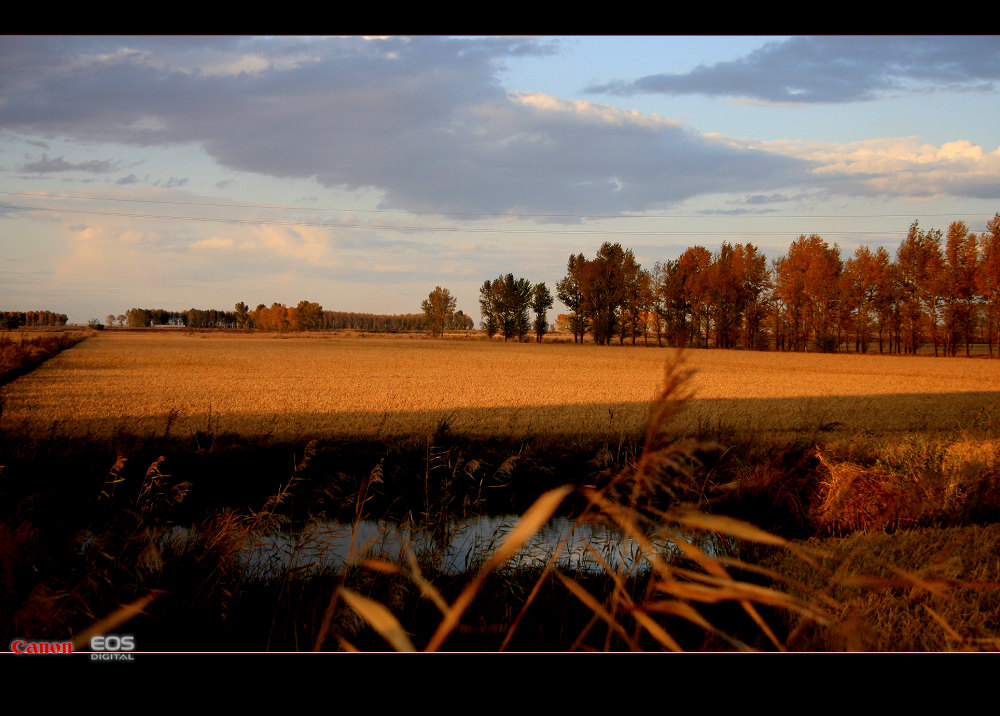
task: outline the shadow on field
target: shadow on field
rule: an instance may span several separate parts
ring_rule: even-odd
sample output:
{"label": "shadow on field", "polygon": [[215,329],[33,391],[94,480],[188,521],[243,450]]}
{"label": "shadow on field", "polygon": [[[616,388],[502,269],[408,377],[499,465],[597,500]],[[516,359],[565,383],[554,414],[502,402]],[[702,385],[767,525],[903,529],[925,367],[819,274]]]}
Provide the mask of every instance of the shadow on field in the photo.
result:
{"label": "shadow on field", "polygon": [[[394,413],[182,414],[64,420],[2,428],[0,442],[0,638],[77,639],[114,618],[144,651],[374,649],[413,647],[450,650],[674,650],[894,648],[998,648],[995,601],[977,601],[943,616],[926,605],[946,585],[996,594],[994,534],[969,554],[970,571],[939,573],[954,562],[937,544],[972,542],[966,538],[939,540],[917,560],[904,562],[921,542],[899,537],[900,557],[885,561],[886,544],[868,551],[879,560],[863,574],[841,570],[860,553],[846,541],[847,559],[820,565],[833,551],[809,552],[784,541],[837,532],[994,523],[1000,514],[995,467],[969,459],[950,473],[930,450],[912,450],[900,466],[838,461],[816,447],[821,435],[902,435],[915,431],[996,433],[997,392],[691,401],[679,415],[660,414],[672,431],[716,440],[642,441],[650,406],[639,402],[506,408],[471,408]],[[513,569],[507,558],[552,515],[563,513],[584,524],[611,526],[648,543],[645,571],[572,572],[552,560]],[[428,528],[435,544],[421,556],[395,548],[339,566],[309,571],[305,547],[332,539],[305,529],[334,520],[357,526],[369,518]],[[486,514],[520,515],[518,527],[486,536],[485,556],[455,576],[439,567],[459,522]],[[858,604],[856,591],[833,595],[834,586],[857,590],[859,576],[870,584],[902,587],[895,613],[906,615],[905,626],[889,633],[884,616],[870,628],[843,607]],[[291,536],[308,538],[293,543],[291,560],[266,573],[248,558],[257,548]],[[772,569],[786,546],[800,571]],[[796,593],[815,573],[818,586],[805,601]],[[604,560],[600,541],[588,537],[590,552]],[[653,535],[669,539],[669,551],[652,544]]]}
{"label": "shadow on field", "polygon": [[[8,437],[101,439],[118,435],[181,438],[237,435],[249,440],[301,441],[313,438],[378,439],[425,436],[444,432],[476,438],[508,438],[515,439],[640,436],[646,428],[650,405],[640,402],[616,402],[612,403],[452,408],[412,411],[357,411],[326,413],[285,413],[273,414],[215,411],[184,413],[182,409],[156,415],[67,418],[47,422],[3,420],[2,429]],[[983,391],[923,394],[851,395],[768,398],[690,399],[669,427],[677,433],[707,437],[804,434],[819,432],[876,434],[953,430],[993,430],[1000,424],[1000,393]]]}

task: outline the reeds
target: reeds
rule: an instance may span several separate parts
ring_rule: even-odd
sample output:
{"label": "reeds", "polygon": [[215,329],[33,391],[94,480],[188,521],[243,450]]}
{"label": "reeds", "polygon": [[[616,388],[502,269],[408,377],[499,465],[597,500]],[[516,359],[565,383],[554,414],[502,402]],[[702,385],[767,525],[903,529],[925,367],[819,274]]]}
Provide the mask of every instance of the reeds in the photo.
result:
{"label": "reeds", "polygon": [[[599,486],[576,488],[588,501],[577,521],[610,523],[638,545],[646,573],[611,566],[589,545],[588,550],[604,568],[601,588],[597,592],[555,567],[555,555],[540,573],[515,618],[507,625],[500,648],[506,648],[545,584],[553,580],[593,615],[565,648],[592,650],[690,649],[785,650],[793,648],[873,648],[996,649],[1000,614],[993,605],[985,621],[974,619],[975,628],[953,627],[941,605],[921,604],[925,617],[934,621],[941,640],[892,643],[893,633],[872,637],[865,629],[888,630],[887,624],[859,623],[855,602],[843,599],[844,589],[863,589],[875,603],[900,603],[885,594],[898,586],[943,596],[942,590],[959,589],[978,592],[982,603],[994,605],[1000,588],[995,572],[979,580],[918,577],[885,561],[879,566],[895,575],[888,579],[852,569],[851,557],[838,563],[835,553],[816,545],[798,544],[739,520],[707,513],[706,480],[698,474],[698,455],[718,447],[670,435],[666,428],[685,398],[688,375],[680,363],[670,363],[662,391],[653,406],[645,444],[634,460]],[[439,594],[420,577],[424,594],[432,594],[443,618],[424,648],[429,651],[442,649],[490,575],[500,570],[516,549],[549,519],[558,505],[575,490],[565,487],[545,493],[520,519],[514,531],[452,602],[443,605]],[[398,619],[375,602],[351,598],[349,605],[394,647],[416,648]],[[861,476],[858,467],[830,464],[820,451],[817,456],[833,482],[851,482]],[[856,509],[853,527],[879,523],[882,516],[902,508],[883,499],[880,513]],[[826,519],[837,509],[837,491],[828,483],[819,518]],[[755,554],[783,555],[784,572],[754,561]],[[379,562],[374,568],[406,574],[406,569]],[[666,541],[675,547],[668,555],[656,546]],[[897,614],[913,606],[896,606]]]}
{"label": "reeds", "polygon": [[[577,522],[613,525],[637,545],[641,553],[641,564],[612,566],[589,544],[586,548],[604,569],[602,594],[595,594],[577,579],[555,567],[558,548],[543,569],[499,646],[505,648],[548,579],[561,584],[567,598],[578,600],[592,615],[565,649],[639,650],[650,647],[678,651],[710,643],[713,638],[733,649],[765,648],[785,650],[784,642],[761,613],[761,607],[783,610],[825,626],[831,623],[829,600],[810,600],[736,576],[754,569],[729,553],[736,539],[788,548],[808,562],[814,561],[804,550],[741,521],[714,516],[698,510],[705,492],[697,477],[698,453],[717,446],[670,435],[668,423],[684,402],[690,374],[679,361],[668,365],[664,383],[651,411],[645,443],[637,458],[597,487],[560,487],[542,494],[453,601],[446,604],[421,576],[422,590],[433,598],[443,616],[424,649],[431,652],[442,649],[488,578],[499,570],[552,516],[561,503],[575,490],[588,501]],[[343,589],[344,601],[395,648],[415,649],[398,619],[382,606]],[[742,636],[745,626],[734,629],[730,614],[722,626],[714,624],[703,608],[721,605],[738,607],[755,630],[755,637]],[[379,562],[377,569],[407,573],[405,569]],[[657,544],[673,544],[673,555],[666,555]],[[703,635],[692,641],[691,628]],[[673,636],[679,621],[682,637]],[[594,628],[600,623],[602,634],[595,636]]]}
{"label": "reeds", "polygon": [[74,332],[58,332],[27,335],[22,333],[16,341],[8,332],[0,333],[0,385],[7,383],[31,370],[45,361],[85,339],[90,333],[82,331]]}

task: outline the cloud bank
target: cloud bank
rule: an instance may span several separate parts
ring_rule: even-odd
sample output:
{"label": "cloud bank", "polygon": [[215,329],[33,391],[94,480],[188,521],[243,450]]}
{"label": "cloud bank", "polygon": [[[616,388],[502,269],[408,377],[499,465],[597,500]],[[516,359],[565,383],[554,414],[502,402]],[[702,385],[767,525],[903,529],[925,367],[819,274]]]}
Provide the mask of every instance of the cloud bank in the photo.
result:
{"label": "cloud bank", "polygon": [[[1000,177],[996,147],[980,148],[959,137],[944,146],[929,146],[912,137],[885,137],[847,145],[770,142],[703,134],[675,120],[603,104],[503,89],[498,79],[508,59],[559,52],[558,41],[493,38],[24,38],[0,38],[0,131],[46,150],[8,165],[31,177],[105,174],[120,169],[115,186],[144,185],[170,189],[189,185],[184,174],[142,178],[121,168],[135,166],[134,154],[147,147],[198,146],[222,168],[266,177],[314,180],[327,187],[374,193],[383,208],[429,213],[537,215],[539,221],[570,223],[585,215],[616,215],[669,208],[694,197],[729,194],[757,197],[832,194],[925,197],[947,195],[980,198],[995,197]],[[653,75],[592,90],[620,92],[700,93],[782,103],[867,101],[892,92],[990,88],[1000,73],[1000,38],[793,38],[770,43],[738,60],[699,67],[684,75]],[[100,146],[101,155],[80,160],[50,149],[60,139],[79,147]],[[130,148],[130,160],[108,155],[116,146]]]}
{"label": "cloud bank", "polygon": [[[424,212],[601,214],[640,211],[682,200],[707,191],[759,191],[809,181],[809,160],[734,146],[698,134],[676,122],[590,103],[526,94],[507,94],[496,80],[506,58],[553,52],[550,44],[535,40],[416,38],[360,39],[70,38],[11,38],[0,41],[0,129],[25,135],[141,146],[197,143],[222,167],[275,177],[312,178],[326,186],[380,191],[385,207]],[[34,171],[44,171],[47,165],[34,161]]]}
{"label": "cloud bank", "polygon": [[947,89],[992,90],[1000,76],[1000,37],[799,37],[773,42],[737,60],[700,66],[684,74],[651,74],[632,81],[624,80],[587,88],[591,92],[624,95],[640,93],[697,94],[742,98],[771,103],[838,103],[876,100],[892,93]]}

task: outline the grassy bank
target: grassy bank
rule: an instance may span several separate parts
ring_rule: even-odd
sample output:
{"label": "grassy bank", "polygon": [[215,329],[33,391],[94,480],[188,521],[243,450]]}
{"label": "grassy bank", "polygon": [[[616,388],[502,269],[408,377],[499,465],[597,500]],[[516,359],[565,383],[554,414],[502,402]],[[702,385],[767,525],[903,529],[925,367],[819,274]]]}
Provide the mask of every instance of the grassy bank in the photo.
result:
{"label": "grassy bank", "polygon": [[[953,435],[897,441],[866,437],[816,444],[822,430],[783,446],[724,442],[724,433],[686,438],[658,430],[616,441],[486,440],[453,434],[444,426],[422,437],[363,442],[256,443],[233,435],[152,438],[125,434],[77,440],[5,438],[0,445],[0,497],[4,638],[61,639],[79,635],[124,604],[146,599],[142,614],[115,628],[147,650],[269,650],[429,648],[448,650],[686,649],[994,649],[1000,628],[995,524],[1000,516],[996,445]],[[387,518],[394,524],[448,524],[489,512],[520,514],[521,528],[509,527],[464,572],[442,572],[433,555],[359,548],[345,563],[307,569],[301,562],[263,572],[246,562],[250,547],[275,532],[299,533],[323,519]],[[640,565],[575,573],[553,561],[503,560],[552,514],[571,515],[582,525],[607,524],[631,538]],[[666,427],[677,404],[667,400],[651,424]],[[596,561],[607,555],[589,544]]]}

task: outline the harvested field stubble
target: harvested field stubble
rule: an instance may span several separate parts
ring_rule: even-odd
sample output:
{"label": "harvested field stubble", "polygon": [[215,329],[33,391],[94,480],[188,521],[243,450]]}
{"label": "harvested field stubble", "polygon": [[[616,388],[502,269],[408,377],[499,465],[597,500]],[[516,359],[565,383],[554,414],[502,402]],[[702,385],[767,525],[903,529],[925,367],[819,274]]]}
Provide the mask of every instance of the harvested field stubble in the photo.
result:
{"label": "harvested field stubble", "polygon": [[[149,435],[231,432],[249,437],[368,436],[423,434],[445,423],[451,431],[473,435],[640,435],[662,375],[663,360],[675,351],[623,346],[508,344],[469,341],[343,338],[325,334],[291,338],[273,334],[121,333],[101,334],[3,389],[3,429],[28,434],[43,431],[75,436],[126,432]],[[696,398],[677,422],[679,431],[782,437],[798,433],[885,433],[996,428],[992,417],[1000,392],[1000,362],[916,357],[801,354],[703,350],[686,352],[686,361],[696,371],[691,387]]]}

